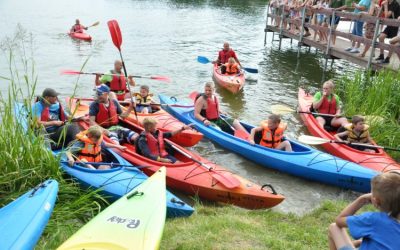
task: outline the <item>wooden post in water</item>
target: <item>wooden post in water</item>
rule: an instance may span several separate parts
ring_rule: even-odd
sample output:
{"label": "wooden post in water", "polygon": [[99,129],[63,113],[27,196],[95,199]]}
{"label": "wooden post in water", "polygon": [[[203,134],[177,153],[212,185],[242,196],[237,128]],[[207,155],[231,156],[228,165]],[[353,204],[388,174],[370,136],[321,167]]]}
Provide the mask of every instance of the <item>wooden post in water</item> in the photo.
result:
{"label": "wooden post in water", "polygon": [[270,7],[269,2],[267,6],[266,20],[266,24],[264,32],[265,32],[264,42],[264,46],[266,45],[267,33],[268,32],[267,28],[268,24],[268,20],[269,16],[268,17]]}
{"label": "wooden post in water", "polygon": [[[378,17],[375,24],[375,28],[374,35],[372,41],[372,43],[370,49],[371,49],[368,60],[367,66],[367,70],[369,70],[371,66],[372,59],[374,56],[375,47],[377,42],[376,40],[378,36],[379,32],[380,19]],[[380,15],[380,10],[377,16],[379,17]]]}
{"label": "wooden post in water", "polygon": [[300,58],[300,49],[303,41],[304,31],[305,15],[306,6],[304,6],[302,10],[302,16],[301,27],[301,31],[300,33],[298,45],[297,58]]}
{"label": "wooden post in water", "polygon": [[282,37],[283,28],[283,24],[284,20],[283,21],[284,15],[284,5],[279,6],[281,7],[281,13],[280,26],[279,41],[279,50],[281,49]]}
{"label": "wooden post in water", "polygon": [[325,54],[325,61],[324,70],[325,72],[327,68],[327,64],[330,53],[330,49],[332,33],[333,28],[335,19],[335,11],[332,12],[330,27],[329,28],[329,33],[328,37],[327,46]]}

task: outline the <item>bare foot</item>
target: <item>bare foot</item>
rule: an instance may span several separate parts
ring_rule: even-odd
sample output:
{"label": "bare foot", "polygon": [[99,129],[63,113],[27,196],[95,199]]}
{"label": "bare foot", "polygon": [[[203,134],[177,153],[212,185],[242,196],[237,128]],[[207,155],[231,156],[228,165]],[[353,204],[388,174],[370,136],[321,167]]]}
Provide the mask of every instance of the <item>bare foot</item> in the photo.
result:
{"label": "bare foot", "polygon": [[361,58],[365,57],[365,54],[363,53],[358,56]]}

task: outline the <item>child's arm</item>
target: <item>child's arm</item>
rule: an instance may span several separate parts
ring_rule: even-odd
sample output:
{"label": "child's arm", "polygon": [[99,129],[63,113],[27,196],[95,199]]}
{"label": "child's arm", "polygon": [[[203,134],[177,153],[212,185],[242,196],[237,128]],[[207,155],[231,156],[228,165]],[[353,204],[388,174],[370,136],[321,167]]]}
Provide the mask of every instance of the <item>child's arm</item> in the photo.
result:
{"label": "child's arm", "polygon": [[344,141],[340,138],[343,137],[344,137],[348,135],[348,131],[343,131],[345,132],[338,133],[334,135],[335,139],[338,141],[342,142]]}
{"label": "child's arm", "polygon": [[248,139],[249,143],[253,145],[255,144],[254,139],[255,133],[261,131],[262,129],[262,127],[256,127],[252,129],[251,128],[251,132]]}
{"label": "child's arm", "polygon": [[337,216],[336,221],[337,226],[341,227],[347,227],[347,220],[346,222],[347,217],[353,215],[361,208],[365,205],[370,204],[372,195],[373,194],[369,193],[360,196],[354,201],[345,208],[343,209],[341,213]]}
{"label": "child's arm", "polygon": [[103,142],[105,147],[110,148],[116,148],[122,150],[126,150],[126,148],[127,147],[116,144],[105,142]]}
{"label": "child's arm", "polygon": [[70,151],[68,151],[67,150],[66,155],[68,159],[68,162],[69,166],[73,167],[71,166],[73,166],[75,162]]}

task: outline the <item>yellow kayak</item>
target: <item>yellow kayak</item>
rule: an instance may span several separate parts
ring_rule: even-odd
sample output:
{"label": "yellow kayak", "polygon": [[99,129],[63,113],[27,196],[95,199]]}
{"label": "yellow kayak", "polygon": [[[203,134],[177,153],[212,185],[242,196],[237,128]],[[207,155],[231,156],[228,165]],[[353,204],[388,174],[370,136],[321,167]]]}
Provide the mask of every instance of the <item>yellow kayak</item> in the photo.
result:
{"label": "yellow kayak", "polygon": [[94,249],[105,249],[109,250],[124,249],[158,249],[160,244],[164,227],[166,215],[166,170],[164,166],[147,180],[127,194],[112,204],[89,222],[59,247],[58,250],[75,249],[85,250]]}

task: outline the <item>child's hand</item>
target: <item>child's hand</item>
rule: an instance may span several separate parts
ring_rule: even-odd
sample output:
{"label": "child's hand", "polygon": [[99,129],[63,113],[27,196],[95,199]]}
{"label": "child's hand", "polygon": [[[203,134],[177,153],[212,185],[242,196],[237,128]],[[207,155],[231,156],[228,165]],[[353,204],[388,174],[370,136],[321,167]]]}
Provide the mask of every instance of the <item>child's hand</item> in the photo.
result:
{"label": "child's hand", "polygon": [[255,145],[255,141],[251,139],[249,139],[249,143],[252,145]]}
{"label": "child's hand", "polygon": [[68,161],[68,165],[71,167],[74,165],[75,161],[73,159],[69,159]]}
{"label": "child's hand", "polygon": [[128,148],[125,146],[120,146],[117,148],[123,151],[124,151]]}
{"label": "child's hand", "polygon": [[372,193],[367,193],[369,194],[364,194],[360,196],[359,196],[357,200],[364,206],[365,205],[371,204],[372,202]]}

